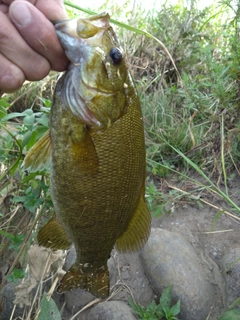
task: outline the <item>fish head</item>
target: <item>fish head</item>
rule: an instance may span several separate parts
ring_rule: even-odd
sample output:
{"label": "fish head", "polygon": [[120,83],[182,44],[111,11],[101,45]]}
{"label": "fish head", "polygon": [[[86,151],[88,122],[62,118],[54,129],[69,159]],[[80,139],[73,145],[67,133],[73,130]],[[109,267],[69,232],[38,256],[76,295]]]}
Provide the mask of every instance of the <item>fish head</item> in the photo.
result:
{"label": "fish head", "polygon": [[59,38],[62,45],[70,62],[69,67],[65,75],[63,91],[63,100],[66,107],[70,108],[74,115],[78,117],[81,122],[92,128],[108,128],[126,113],[128,97],[130,91],[130,87],[134,87],[133,83],[124,58],[124,52],[121,46],[118,38],[109,22],[110,18],[106,12],[101,14],[85,19],[79,18],[58,23],[55,27]]}

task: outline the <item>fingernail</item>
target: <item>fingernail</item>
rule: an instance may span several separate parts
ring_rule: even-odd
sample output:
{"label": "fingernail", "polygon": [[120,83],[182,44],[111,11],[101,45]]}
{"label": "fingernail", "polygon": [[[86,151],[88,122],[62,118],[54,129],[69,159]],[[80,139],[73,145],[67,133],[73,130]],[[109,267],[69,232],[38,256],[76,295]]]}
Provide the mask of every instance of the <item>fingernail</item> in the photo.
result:
{"label": "fingernail", "polygon": [[32,22],[32,16],[28,6],[22,3],[14,3],[14,1],[11,7],[10,6],[10,11],[12,19],[19,25],[25,27],[30,23]]}

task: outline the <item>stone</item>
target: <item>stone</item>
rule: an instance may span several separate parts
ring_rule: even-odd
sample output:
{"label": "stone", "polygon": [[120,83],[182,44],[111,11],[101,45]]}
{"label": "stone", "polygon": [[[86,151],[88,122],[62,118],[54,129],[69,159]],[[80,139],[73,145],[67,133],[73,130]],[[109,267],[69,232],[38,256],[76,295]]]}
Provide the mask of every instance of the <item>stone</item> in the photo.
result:
{"label": "stone", "polygon": [[226,285],[226,292],[227,306],[230,307],[230,306],[234,301],[240,297],[240,247],[234,247],[236,248],[229,249],[229,250],[224,256],[222,260],[222,270]]}
{"label": "stone", "polygon": [[200,260],[191,244],[179,234],[158,228],[157,229],[153,228],[149,239],[142,251],[141,258],[146,274],[152,284],[152,286],[159,297],[162,294],[163,290],[172,284],[172,302],[175,303],[180,299],[181,307],[181,311],[177,318],[184,320],[199,320],[206,319],[214,302],[214,291],[206,276]]}
{"label": "stone", "polygon": [[[15,298],[15,285],[12,283],[7,283],[3,288],[0,293],[0,299],[2,307],[1,311],[0,312],[0,320],[5,320],[10,319],[13,312],[14,304],[13,302]],[[16,305],[12,319],[16,319],[17,317],[22,318],[24,310],[24,308],[22,308],[18,305]]]}
{"label": "stone", "polygon": [[97,298],[92,295],[92,294],[84,290],[77,288],[70,291],[65,292],[64,294],[66,303],[66,307],[71,314],[75,314],[78,311],[84,307],[90,302],[95,299]]}
{"label": "stone", "polygon": [[133,311],[128,305],[123,302],[119,301],[109,301],[101,303],[100,303],[91,309],[87,316],[87,320],[135,320],[137,319],[134,315]]}
{"label": "stone", "polygon": [[122,291],[115,295],[113,299],[128,301],[130,295],[132,295],[137,302],[143,306],[147,306],[155,297],[155,295],[151,287],[151,285],[144,272],[141,261],[140,262],[139,252],[135,253],[128,253],[122,254],[115,252],[109,260],[110,284],[110,288],[120,288],[122,283]]}

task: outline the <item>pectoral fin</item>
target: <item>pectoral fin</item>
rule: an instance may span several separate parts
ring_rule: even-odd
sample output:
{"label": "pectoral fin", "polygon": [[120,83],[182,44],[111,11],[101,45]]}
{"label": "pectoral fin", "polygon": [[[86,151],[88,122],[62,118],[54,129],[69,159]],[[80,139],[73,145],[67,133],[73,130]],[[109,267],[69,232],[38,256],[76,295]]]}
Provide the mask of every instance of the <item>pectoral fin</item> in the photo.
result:
{"label": "pectoral fin", "polygon": [[48,130],[29,151],[25,158],[22,166],[24,170],[33,171],[40,171],[44,169],[49,165],[51,158],[51,154],[52,146],[51,142],[50,131]]}
{"label": "pectoral fin", "polygon": [[88,174],[92,174],[97,172],[98,168],[98,158],[94,144],[91,136],[87,129],[84,127],[82,127],[83,132],[77,136],[75,131],[75,133],[71,135],[72,143],[72,157],[74,161],[75,166],[77,166],[83,173]]}
{"label": "pectoral fin", "polygon": [[62,227],[56,218],[55,214],[40,230],[38,234],[37,238],[39,245],[55,250],[60,249],[65,250],[70,247],[72,242],[71,241]]}
{"label": "pectoral fin", "polygon": [[117,239],[116,244],[116,248],[120,253],[138,251],[144,245],[147,240],[149,236],[151,223],[151,216],[144,199],[144,190],[141,196],[135,213],[133,217],[128,226],[127,230]]}

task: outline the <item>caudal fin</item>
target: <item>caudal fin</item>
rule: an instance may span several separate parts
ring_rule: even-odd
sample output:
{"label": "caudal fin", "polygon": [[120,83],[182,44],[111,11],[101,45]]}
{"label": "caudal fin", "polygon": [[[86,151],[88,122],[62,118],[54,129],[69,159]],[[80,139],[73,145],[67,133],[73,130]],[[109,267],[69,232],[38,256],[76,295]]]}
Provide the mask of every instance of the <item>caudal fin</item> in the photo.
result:
{"label": "caudal fin", "polygon": [[107,265],[97,268],[86,266],[75,262],[65,275],[61,281],[57,291],[61,293],[71,290],[75,288],[80,288],[84,290],[88,291],[97,297],[102,298],[106,298],[109,294],[109,277]]}

